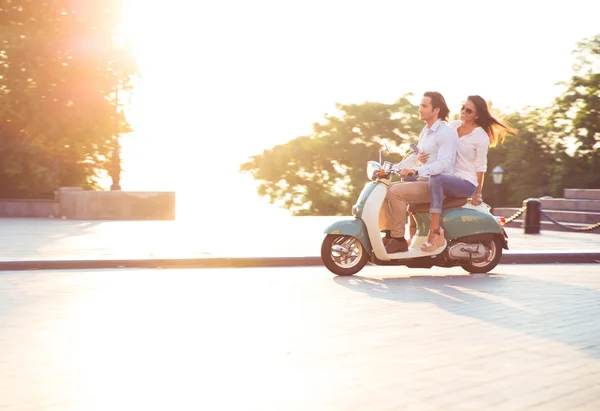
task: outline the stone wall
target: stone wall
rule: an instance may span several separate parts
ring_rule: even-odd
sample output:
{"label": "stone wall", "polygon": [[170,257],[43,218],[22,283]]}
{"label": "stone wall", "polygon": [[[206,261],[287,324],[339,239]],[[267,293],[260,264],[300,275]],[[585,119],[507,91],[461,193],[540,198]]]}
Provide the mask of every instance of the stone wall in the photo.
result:
{"label": "stone wall", "polygon": [[175,192],[139,192],[117,191],[92,191],[74,190],[62,187],[59,194],[60,202],[60,215],[70,219],[81,219],[90,220],[94,219],[105,220],[175,220]]}
{"label": "stone wall", "polygon": [[175,192],[139,192],[117,191],[85,191],[80,188],[63,187],[59,191],[58,200],[29,199],[23,200],[0,200],[0,217],[61,217],[70,219],[93,220],[175,220]]}
{"label": "stone wall", "polygon": [[45,218],[52,217],[56,217],[59,215],[60,205],[59,201],[48,199],[0,199],[0,217],[17,217],[24,218],[31,217],[41,217]]}

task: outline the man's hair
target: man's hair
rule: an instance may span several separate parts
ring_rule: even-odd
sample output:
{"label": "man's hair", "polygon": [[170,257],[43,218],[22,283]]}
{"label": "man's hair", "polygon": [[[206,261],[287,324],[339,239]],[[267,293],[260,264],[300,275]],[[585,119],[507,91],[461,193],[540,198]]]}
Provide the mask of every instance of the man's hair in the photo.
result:
{"label": "man's hair", "polygon": [[450,111],[444,98],[441,93],[433,91],[429,91],[424,93],[423,97],[429,97],[431,100],[433,109],[439,108],[440,109],[438,117],[440,119],[443,121],[448,121],[448,117]]}

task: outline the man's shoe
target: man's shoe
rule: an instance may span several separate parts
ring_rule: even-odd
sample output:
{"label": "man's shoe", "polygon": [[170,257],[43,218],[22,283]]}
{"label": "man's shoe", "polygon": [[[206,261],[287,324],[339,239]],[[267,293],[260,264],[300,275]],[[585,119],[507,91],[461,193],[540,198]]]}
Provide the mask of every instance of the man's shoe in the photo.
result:
{"label": "man's shoe", "polygon": [[386,246],[389,241],[392,237],[391,236],[391,231],[389,230],[383,230],[382,229],[381,234],[384,234],[384,238],[383,236],[382,239],[384,247]]}
{"label": "man's shoe", "polygon": [[408,244],[405,238],[396,239],[398,238],[392,238],[387,244],[385,247],[388,254],[393,254],[399,252],[404,252],[408,251]]}

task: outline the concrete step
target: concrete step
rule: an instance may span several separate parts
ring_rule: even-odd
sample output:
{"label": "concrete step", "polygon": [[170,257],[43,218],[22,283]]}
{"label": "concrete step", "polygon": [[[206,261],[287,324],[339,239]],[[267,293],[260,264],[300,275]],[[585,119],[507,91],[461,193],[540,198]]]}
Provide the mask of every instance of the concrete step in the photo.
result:
{"label": "concrete step", "polygon": [[600,200],[600,189],[564,189],[564,195],[566,199],[581,199],[596,200]]}
{"label": "concrete step", "polygon": [[[542,212],[546,214],[551,218],[562,223],[570,224],[571,223],[577,223],[585,225],[594,224],[600,222],[600,212],[580,211],[549,210],[542,208]],[[494,215],[506,217],[510,217],[520,209],[518,208],[496,208],[492,211]]]}
{"label": "concrete step", "polygon": [[553,199],[541,199],[541,204],[542,210],[557,210],[580,211],[596,211],[600,212],[600,200],[580,199],[575,199],[555,198]]}
{"label": "concrete step", "polygon": [[560,222],[569,223],[590,224],[594,224],[600,222],[600,212],[588,211],[575,211],[553,210],[546,210],[542,208],[543,215],[544,213],[553,219]]}

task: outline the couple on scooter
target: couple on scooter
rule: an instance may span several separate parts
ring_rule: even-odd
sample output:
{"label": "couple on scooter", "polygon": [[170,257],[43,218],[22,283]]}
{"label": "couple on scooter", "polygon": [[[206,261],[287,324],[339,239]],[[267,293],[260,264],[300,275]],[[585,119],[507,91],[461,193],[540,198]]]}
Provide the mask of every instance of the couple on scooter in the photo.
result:
{"label": "couple on scooter", "polygon": [[444,244],[444,232],[440,225],[440,217],[444,197],[471,197],[474,205],[482,204],[482,190],[485,172],[487,168],[487,156],[488,148],[503,140],[506,131],[514,132],[515,130],[501,123],[491,115],[484,99],[477,95],[469,96],[462,107],[460,120],[448,123],[449,109],[443,96],[437,92],[425,92],[422,98],[419,109],[420,118],[427,123],[419,136],[419,149],[418,160],[422,165],[415,169],[399,169],[400,178],[418,174],[420,180],[402,182],[391,185],[382,208],[380,225],[382,231],[386,232],[384,243],[388,254],[408,251],[408,243],[404,236],[407,219],[409,203],[430,203],[431,224],[427,242],[421,244],[421,251],[433,251]]}

